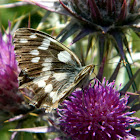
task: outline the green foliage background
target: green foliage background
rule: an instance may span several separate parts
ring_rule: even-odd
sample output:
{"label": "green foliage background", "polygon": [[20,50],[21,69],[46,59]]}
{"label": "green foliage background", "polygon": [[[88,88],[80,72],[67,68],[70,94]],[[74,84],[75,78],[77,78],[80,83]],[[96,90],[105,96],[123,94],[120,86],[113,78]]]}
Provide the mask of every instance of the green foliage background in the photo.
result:
{"label": "green foliage background", "polygon": [[[30,22],[31,23],[30,27],[34,28],[38,28],[37,27],[41,20],[43,15],[46,13],[46,11],[36,6],[30,5],[23,6],[14,8],[0,8],[0,26],[1,30],[3,28],[6,30],[8,26],[8,20],[11,21],[12,25],[13,28],[17,22],[17,21],[21,21],[20,26],[21,27],[28,27],[28,24],[29,16],[31,17]],[[47,17],[44,24],[43,25],[41,30],[42,30],[50,34],[53,32],[53,36],[59,35],[58,34],[65,25],[66,18],[65,16],[61,16],[57,14],[53,13],[47,12],[48,16]],[[130,38],[130,42],[133,46],[133,52],[135,52],[134,57],[133,57],[135,62],[136,61],[140,69],[140,39],[133,33],[134,34],[130,37],[128,33],[128,37]],[[0,122],[0,140],[9,140],[11,135],[11,132],[7,131],[10,129],[15,128],[16,124],[14,123],[4,123]],[[120,78],[117,78],[117,83],[123,83],[122,86],[128,81],[128,79],[127,74],[125,70],[122,70],[120,73]],[[30,140],[37,139],[42,136],[40,133],[38,136],[38,138],[34,137],[29,133],[26,133],[22,132],[21,139],[22,140]],[[105,69],[104,75],[108,78],[109,78],[110,74],[112,71],[112,67],[115,63],[115,59],[114,61],[114,64],[108,64]],[[84,52],[84,47],[86,44],[86,38],[84,38],[80,43],[76,43],[74,46],[76,45],[81,47],[83,50]],[[138,90],[140,91],[140,73],[136,78],[135,80],[137,85]],[[3,4],[9,3],[16,2],[16,0],[0,0],[0,5]],[[74,49],[77,47],[72,47],[72,50],[80,57],[79,49]],[[134,74],[136,72],[138,68],[137,68],[133,65],[132,64],[132,69]],[[30,122],[25,124],[24,127],[31,127],[31,126],[32,120]],[[94,61],[95,64],[98,64],[98,58],[95,58]],[[137,117],[140,117],[140,112],[138,112],[136,113]],[[68,42],[72,39],[70,39],[64,43],[66,44],[67,46]],[[95,48],[95,53],[97,50],[97,48]],[[98,70],[95,70],[95,74],[97,71]],[[42,126],[46,124],[44,123],[43,123]],[[131,91],[132,91],[131,87],[130,90]],[[57,22],[59,21],[60,23]],[[57,26],[60,25],[62,26]],[[53,28],[52,30],[50,29]],[[123,82],[122,80],[123,78]]]}

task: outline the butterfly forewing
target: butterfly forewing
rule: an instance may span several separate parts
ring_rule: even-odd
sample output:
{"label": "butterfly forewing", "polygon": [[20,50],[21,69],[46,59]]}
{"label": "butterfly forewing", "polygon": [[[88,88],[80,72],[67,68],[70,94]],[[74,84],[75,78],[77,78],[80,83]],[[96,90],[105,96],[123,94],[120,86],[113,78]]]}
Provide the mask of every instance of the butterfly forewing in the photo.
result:
{"label": "butterfly forewing", "polygon": [[[45,108],[49,111],[53,108],[57,107],[60,100],[61,100],[75,89],[77,84],[79,83],[81,79],[75,80],[74,80],[78,75],[83,68],[78,58],[72,51],[52,37],[47,34],[44,33],[33,29],[27,28],[21,28],[16,31],[14,37],[15,50],[17,57],[18,62],[20,67],[22,71],[19,77],[20,81],[20,86],[22,87],[26,87],[33,91],[34,95],[35,94],[31,102],[31,104],[32,104],[38,107],[42,107]],[[83,78],[87,75],[89,74],[90,70],[84,75],[83,74]]]}

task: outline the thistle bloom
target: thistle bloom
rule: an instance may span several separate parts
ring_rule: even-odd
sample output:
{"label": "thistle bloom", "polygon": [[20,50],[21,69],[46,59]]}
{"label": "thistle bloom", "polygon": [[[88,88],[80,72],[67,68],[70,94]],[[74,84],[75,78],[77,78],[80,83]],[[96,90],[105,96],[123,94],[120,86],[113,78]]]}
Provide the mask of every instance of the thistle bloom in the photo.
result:
{"label": "thistle bloom", "polygon": [[9,25],[9,32],[7,35],[5,32],[6,37],[6,41],[5,42],[2,36],[2,34],[0,31],[0,110],[4,112],[20,113],[18,111],[23,107],[21,104],[22,100],[23,102],[23,98],[18,92],[18,81],[19,69],[15,58],[14,47],[12,44],[12,37],[10,33],[10,22]]}
{"label": "thistle bloom", "polygon": [[135,139],[135,137],[129,133],[129,131],[125,129],[131,124],[132,125],[136,118],[127,116],[132,114],[135,112],[125,112],[128,107],[129,106],[126,106],[128,100],[128,96],[121,98],[119,93],[115,86],[114,87],[115,82],[110,83],[106,82],[105,83],[105,78],[102,83],[102,84],[95,80],[96,83],[95,83],[93,87],[90,84],[88,89],[84,89],[84,92],[80,90],[78,90],[72,93],[72,94],[69,98],[69,100],[65,100],[62,104],[62,109],[58,110],[60,114],[60,125],[63,131],[71,137],[72,139],[76,140],[85,140],[89,139],[96,140],[113,140],[127,138]]}
{"label": "thistle bloom", "polygon": [[135,33],[139,34],[140,29],[138,23],[139,25],[140,19],[140,3],[136,0],[103,0],[67,0],[52,1],[46,0],[23,0],[32,4],[35,4],[45,9],[72,17],[70,22],[63,30],[60,34],[59,36],[63,36],[61,40],[62,41],[66,40],[68,37],[75,33],[79,31],[79,33],[72,42],[74,43],[85,36],[90,34],[92,33],[96,33],[95,36],[98,40],[100,44],[102,51],[104,50],[105,44],[107,44],[111,41],[114,45],[119,53],[121,54],[122,58],[126,58],[125,57],[123,46],[123,42],[126,46],[125,46],[128,50],[128,48],[126,41],[127,39],[125,35],[126,30],[131,28]]}

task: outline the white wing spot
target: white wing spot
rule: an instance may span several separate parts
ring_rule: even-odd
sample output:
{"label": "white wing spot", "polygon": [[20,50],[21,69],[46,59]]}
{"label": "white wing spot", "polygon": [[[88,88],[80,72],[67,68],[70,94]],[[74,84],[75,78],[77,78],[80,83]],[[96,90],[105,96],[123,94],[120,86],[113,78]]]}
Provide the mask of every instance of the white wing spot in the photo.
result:
{"label": "white wing spot", "polygon": [[48,84],[45,88],[45,93],[47,93],[51,92],[53,88],[52,84]]}
{"label": "white wing spot", "polygon": [[59,62],[60,61],[66,63],[72,60],[71,57],[71,55],[66,51],[61,51],[58,55]]}
{"label": "white wing spot", "polygon": [[38,87],[45,87],[46,86],[46,82],[43,80],[39,80],[41,81],[38,81],[37,85],[38,83]]}
{"label": "white wing spot", "polygon": [[22,43],[27,43],[29,41],[27,39],[23,38],[21,38],[19,42]]}
{"label": "white wing spot", "polygon": [[47,50],[49,48],[50,44],[50,40],[49,40],[45,38],[42,43],[42,45],[38,47],[38,49],[43,50]]}
{"label": "white wing spot", "polygon": [[49,40],[55,43],[58,41],[50,37]]}
{"label": "white wing spot", "polygon": [[32,55],[39,55],[39,51],[37,50],[33,50],[29,53]]}
{"label": "white wing spot", "polygon": [[44,62],[43,64],[42,62],[43,69],[42,67],[42,71],[46,71],[50,70],[52,66],[51,63]]}
{"label": "white wing spot", "polygon": [[36,38],[38,37],[34,34],[33,34],[28,37],[32,38]]}
{"label": "white wing spot", "polygon": [[38,85],[38,87],[45,87],[46,86],[46,82],[44,82],[48,80],[50,76],[45,76],[41,78],[37,78],[33,80],[33,83]]}
{"label": "white wing spot", "polygon": [[67,73],[54,73],[53,76],[57,81],[61,81],[67,78]]}
{"label": "white wing spot", "polygon": [[55,96],[56,92],[50,92],[50,97],[54,98],[53,97]]}
{"label": "white wing spot", "polygon": [[49,58],[49,57],[44,60],[46,62],[52,62],[53,59],[51,57]]}
{"label": "white wing spot", "polygon": [[32,58],[31,62],[34,63],[38,63],[40,59],[40,57],[34,57],[36,58]]}
{"label": "white wing spot", "polygon": [[51,91],[50,96],[52,99],[52,103],[55,103],[58,99],[57,93],[56,92],[52,92]]}

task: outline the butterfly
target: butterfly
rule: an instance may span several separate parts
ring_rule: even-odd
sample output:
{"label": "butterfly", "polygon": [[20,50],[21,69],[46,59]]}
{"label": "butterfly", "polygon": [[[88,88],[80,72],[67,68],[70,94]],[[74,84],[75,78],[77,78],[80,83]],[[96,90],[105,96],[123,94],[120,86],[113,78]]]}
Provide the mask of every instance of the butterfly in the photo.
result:
{"label": "butterfly", "polygon": [[82,67],[81,63],[78,57],[67,47],[49,35],[43,32],[34,29],[28,28],[18,28],[14,35],[14,42],[15,48],[16,58],[18,62],[21,72],[19,76],[20,88],[27,88],[32,91],[34,95],[29,104],[37,107],[38,108],[44,108],[49,113],[52,109],[57,108],[59,103],[60,103],[71,93],[78,87],[83,87],[89,80],[90,75],[94,69],[94,65],[92,64]]}

